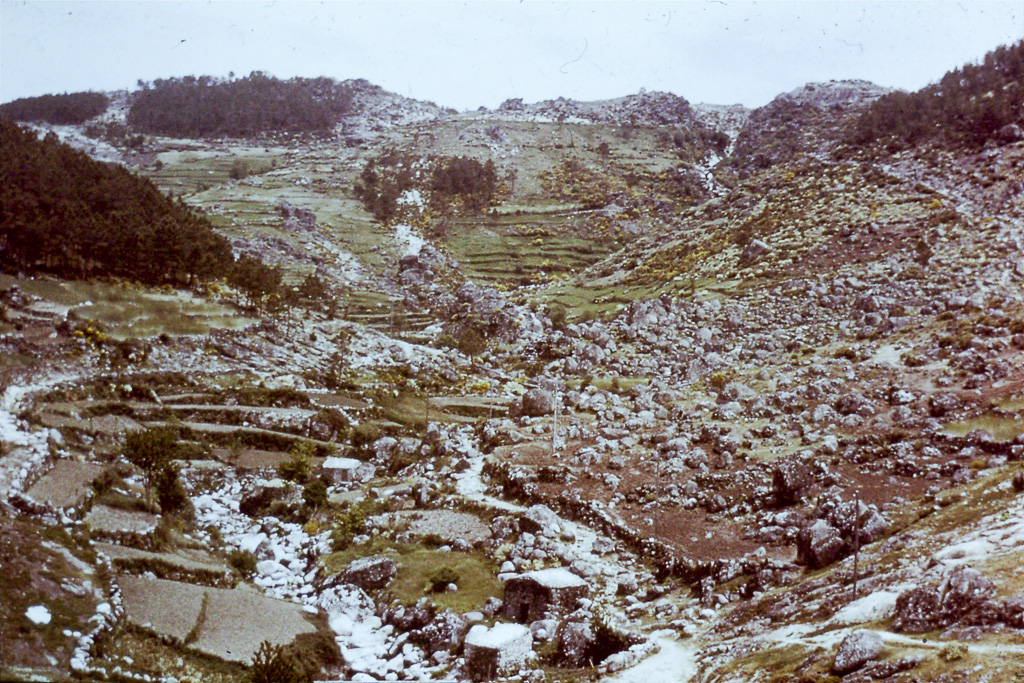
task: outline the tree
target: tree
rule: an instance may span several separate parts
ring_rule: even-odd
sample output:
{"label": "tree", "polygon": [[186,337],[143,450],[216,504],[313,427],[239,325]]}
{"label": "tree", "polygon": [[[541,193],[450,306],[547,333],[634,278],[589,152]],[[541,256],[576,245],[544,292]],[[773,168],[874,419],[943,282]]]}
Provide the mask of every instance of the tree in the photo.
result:
{"label": "tree", "polygon": [[[148,284],[191,284],[196,280],[227,276],[237,267],[228,240],[215,232],[208,220],[184,204],[161,193],[152,182],[118,166],[102,164],[60,142],[52,133],[39,140],[34,132],[5,119],[0,120],[0,269],[16,272],[50,272],[67,278],[120,277]],[[264,286],[273,278],[273,270],[253,258],[242,265]]]}
{"label": "tree", "polygon": [[325,482],[319,478],[308,480],[303,489],[303,501],[306,506],[315,510],[326,504],[327,500],[327,486]]}
{"label": "tree", "polygon": [[179,470],[168,462],[163,464],[155,474],[152,479],[157,496],[157,500],[163,513],[173,513],[182,518],[190,519],[194,517],[194,507],[180,479]]}
{"label": "tree", "polygon": [[206,76],[189,76],[156,81],[149,87],[136,94],[127,118],[129,125],[146,132],[183,137],[227,136],[246,137],[271,132],[302,133],[327,133],[351,108],[351,94],[347,86],[326,78],[280,80],[261,72],[254,72],[245,78],[224,80]]}
{"label": "tree", "polygon": [[0,115],[23,121],[43,121],[58,125],[77,125],[104,112],[108,108],[109,100],[107,96],[101,93],[89,92],[79,92],[70,94],[50,95],[18,99],[0,106]]}
{"label": "tree", "polygon": [[150,500],[152,485],[162,471],[167,468],[174,453],[177,440],[175,433],[171,430],[166,428],[150,428],[139,431],[129,432],[126,436],[123,452],[127,460],[142,471],[144,475],[147,500]]}

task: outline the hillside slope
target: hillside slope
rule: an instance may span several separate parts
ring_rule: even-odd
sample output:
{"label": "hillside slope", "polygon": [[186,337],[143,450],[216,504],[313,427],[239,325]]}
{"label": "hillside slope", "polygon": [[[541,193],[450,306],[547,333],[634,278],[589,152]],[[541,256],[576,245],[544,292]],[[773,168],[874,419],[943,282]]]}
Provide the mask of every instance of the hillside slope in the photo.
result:
{"label": "hillside slope", "polygon": [[[241,312],[221,284],[190,293],[41,278],[0,280],[0,501],[0,530],[7,548],[41,547],[5,591],[4,676],[69,671],[237,681],[252,664],[224,654],[276,643],[317,677],[363,680],[449,679],[655,681],[1018,681],[1024,674],[1024,256],[1024,141],[1000,134],[975,147],[941,134],[898,147],[859,145],[851,135],[892,94],[865,82],[809,84],[757,110],[690,104],[676,95],[650,92],[598,103],[507,101],[498,111],[453,112],[349,80],[355,109],[333,136],[185,139],[148,135],[137,150],[117,142],[136,171],[205,213],[234,250],[282,268],[284,288],[309,305]],[[180,495],[155,504],[146,491],[151,474],[129,463],[125,432],[154,429],[175,474],[160,473]],[[507,644],[507,668],[487,675],[475,644]],[[287,634],[268,625],[266,605],[289,617]],[[160,605],[188,605],[177,619]],[[373,212],[391,187],[389,210]],[[237,623],[252,625],[232,643]]]}

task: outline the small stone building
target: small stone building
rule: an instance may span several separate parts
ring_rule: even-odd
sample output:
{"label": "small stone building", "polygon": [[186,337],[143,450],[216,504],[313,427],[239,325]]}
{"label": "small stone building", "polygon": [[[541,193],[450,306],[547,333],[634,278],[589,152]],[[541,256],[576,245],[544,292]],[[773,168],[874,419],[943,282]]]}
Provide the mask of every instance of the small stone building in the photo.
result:
{"label": "small stone building", "polygon": [[479,624],[472,627],[465,637],[464,650],[467,670],[472,681],[486,681],[491,680],[505,673],[518,670],[532,656],[532,637],[528,628],[519,624],[499,623],[490,628]]}
{"label": "small stone building", "polygon": [[363,463],[357,459],[341,457],[327,457],[322,466],[324,478],[330,481],[332,485],[348,482],[357,481],[359,477],[357,471]]}
{"label": "small stone building", "polygon": [[585,581],[565,568],[551,568],[542,570],[532,571],[510,577],[505,584],[504,614],[506,618],[522,623],[529,623],[544,618],[547,612],[567,613],[575,609],[577,601],[589,594],[589,586]]}

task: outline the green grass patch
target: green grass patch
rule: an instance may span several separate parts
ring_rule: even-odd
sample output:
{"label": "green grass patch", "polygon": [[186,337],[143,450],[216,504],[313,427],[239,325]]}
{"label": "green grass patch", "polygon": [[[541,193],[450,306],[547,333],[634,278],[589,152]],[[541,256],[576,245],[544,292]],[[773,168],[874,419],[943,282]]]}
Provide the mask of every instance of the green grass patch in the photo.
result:
{"label": "green grass patch", "polygon": [[[503,597],[503,585],[496,579],[497,567],[491,559],[476,553],[456,552],[443,552],[412,544],[398,544],[376,538],[373,542],[331,554],[323,558],[322,562],[329,575],[341,572],[355,559],[376,554],[383,554],[393,558],[398,566],[398,573],[386,590],[395,598],[406,604],[411,604],[424,596],[441,609],[448,608],[461,613],[482,609],[488,597]],[[439,567],[449,566],[459,575],[458,590],[451,593],[436,593],[431,591],[431,577]]]}
{"label": "green grass patch", "polygon": [[1019,434],[1024,433],[1024,417],[994,413],[990,413],[981,416],[948,424],[942,431],[947,434],[957,436],[964,436],[976,429],[982,429],[989,432],[998,441],[1011,441]]}

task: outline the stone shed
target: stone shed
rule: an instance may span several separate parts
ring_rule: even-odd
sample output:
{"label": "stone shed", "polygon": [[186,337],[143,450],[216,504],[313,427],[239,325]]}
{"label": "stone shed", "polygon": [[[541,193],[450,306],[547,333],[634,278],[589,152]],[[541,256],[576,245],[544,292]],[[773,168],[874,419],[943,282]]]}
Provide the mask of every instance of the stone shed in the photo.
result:
{"label": "stone shed", "polygon": [[324,478],[330,481],[332,485],[348,482],[358,481],[362,478],[360,468],[364,465],[361,461],[353,458],[339,457],[329,457],[324,460],[322,467]]}
{"label": "stone shed", "polygon": [[519,624],[499,623],[490,628],[479,624],[472,627],[465,637],[464,648],[466,667],[472,681],[489,681],[505,673],[517,671],[532,656],[532,636],[528,628]]}
{"label": "stone shed", "polygon": [[522,623],[529,623],[543,618],[548,611],[560,614],[575,610],[578,599],[585,597],[589,594],[589,586],[585,581],[565,568],[551,568],[533,571],[510,577],[505,584],[504,614],[506,618]]}

